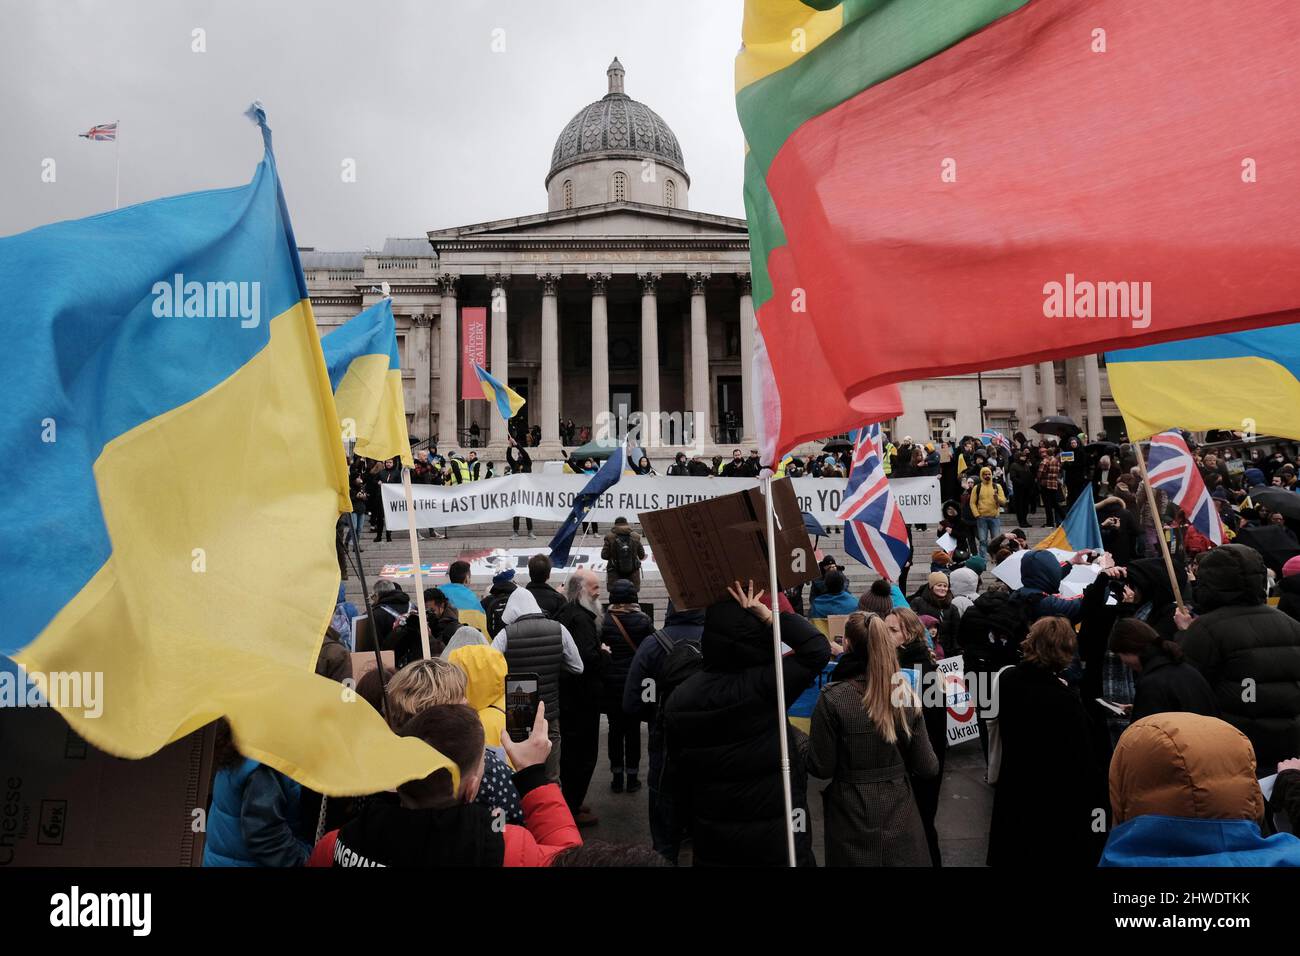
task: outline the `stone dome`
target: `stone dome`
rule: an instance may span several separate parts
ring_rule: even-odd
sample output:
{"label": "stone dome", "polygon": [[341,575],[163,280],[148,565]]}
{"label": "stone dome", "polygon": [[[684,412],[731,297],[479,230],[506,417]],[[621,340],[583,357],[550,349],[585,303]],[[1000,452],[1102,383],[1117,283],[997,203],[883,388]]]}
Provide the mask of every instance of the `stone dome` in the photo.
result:
{"label": "stone dome", "polygon": [[580,163],[613,158],[649,159],[678,171],[689,184],[678,139],[662,118],[646,105],[627,96],[623,91],[624,69],[616,57],[608,69],[609,93],[580,110],[566,126],[556,141],[551,166],[546,179],[548,185],[557,172]]}

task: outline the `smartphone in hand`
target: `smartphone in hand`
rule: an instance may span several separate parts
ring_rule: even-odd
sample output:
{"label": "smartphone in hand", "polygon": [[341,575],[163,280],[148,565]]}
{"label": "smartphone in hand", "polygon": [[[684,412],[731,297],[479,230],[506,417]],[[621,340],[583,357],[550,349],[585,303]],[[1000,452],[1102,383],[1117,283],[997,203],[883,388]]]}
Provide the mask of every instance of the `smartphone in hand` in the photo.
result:
{"label": "smartphone in hand", "polygon": [[511,741],[524,742],[531,733],[540,697],[539,683],[540,675],[532,672],[508,673],[505,678],[505,699],[506,729]]}

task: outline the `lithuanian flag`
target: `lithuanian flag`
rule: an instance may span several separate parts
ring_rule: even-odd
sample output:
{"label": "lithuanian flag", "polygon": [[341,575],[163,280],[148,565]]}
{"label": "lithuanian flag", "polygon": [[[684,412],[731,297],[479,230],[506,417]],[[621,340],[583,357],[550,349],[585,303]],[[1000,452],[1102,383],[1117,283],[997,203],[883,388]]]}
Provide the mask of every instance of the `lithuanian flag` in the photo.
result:
{"label": "lithuanian flag", "polygon": [[1161,0],[747,0],[736,73],[737,107],[747,143],[745,191],[762,362],[770,367],[777,450],[840,427],[849,409],[865,414],[881,405],[878,389],[891,383],[1300,321],[1300,233],[1294,226],[1295,195],[1300,195],[1300,73],[1294,56],[1300,9],[1292,0],[1236,0],[1230,4]]}
{"label": "lithuanian flag", "polygon": [[[395,737],[375,710],[346,688],[313,673],[336,599],[339,576],[334,540],[338,514],[350,509],[338,418],[263,114],[258,110],[266,151],[249,185],[168,198],[0,239],[0,330],[8,363],[0,458],[0,592],[5,610],[0,655],[15,659],[40,686],[74,689],[50,701],[80,736],[113,755],[140,759],[224,714],[242,753],[329,795],[372,793],[453,765],[420,741]],[[103,688],[99,701],[85,699],[86,683]]]}

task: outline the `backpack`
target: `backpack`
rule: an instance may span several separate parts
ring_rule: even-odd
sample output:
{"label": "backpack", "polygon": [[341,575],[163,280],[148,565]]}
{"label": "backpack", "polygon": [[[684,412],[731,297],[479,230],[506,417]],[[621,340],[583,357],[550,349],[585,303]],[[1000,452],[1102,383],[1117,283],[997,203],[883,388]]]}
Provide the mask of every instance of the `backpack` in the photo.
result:
{"label": "backpack", "polygon": [[656,683],[656,709],[655,722],[657,729],[662,730],[666,702],[672,692],[703,666],[701,646],[699,642],[691,640],[672,641],[663,630],[656,630],[652,636],[660,645],[664,652],[664,657],[659,669],[659,676]]}
{"label": "backpack", "polygon": [[639,563],[632,544],[630,535],[615,534],[613,543],[614,561],[614,567],[620,574],[631,574],[636,571]]}

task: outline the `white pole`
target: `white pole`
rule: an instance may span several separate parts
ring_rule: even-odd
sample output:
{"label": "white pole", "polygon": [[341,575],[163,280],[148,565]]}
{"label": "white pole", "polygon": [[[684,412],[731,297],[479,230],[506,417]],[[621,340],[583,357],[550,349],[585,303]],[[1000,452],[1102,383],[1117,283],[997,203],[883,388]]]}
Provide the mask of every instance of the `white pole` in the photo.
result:
{"label": "white pole", "polygon": [[423,657],[428,660],[431,656],[429,631],[425,611],[420,554],[415,524],[413,493],[409,468],[402,467],[402,479],[407,509],[408,531],[413,564],[417,607],[418,611]]}
{"label": "white pole", "polygon": [[120,207],[120,123],[115,120],[115,133],[114,137],[115,147],[115,210]]}
{"label": "white pole", "polygon": [[788,862],[789,867],[796,867],[790,758],[788,746],[787,719],[781,646],[781,634],[775,528],[775,510],[773,492],[773,478],[770,474],[765,480],[766,516],[767,526],[769,573],[769,590],[772,612],[772,630],[778,713],[778,731],[784,803],[786,820],[786,835]]}

